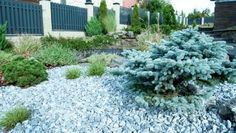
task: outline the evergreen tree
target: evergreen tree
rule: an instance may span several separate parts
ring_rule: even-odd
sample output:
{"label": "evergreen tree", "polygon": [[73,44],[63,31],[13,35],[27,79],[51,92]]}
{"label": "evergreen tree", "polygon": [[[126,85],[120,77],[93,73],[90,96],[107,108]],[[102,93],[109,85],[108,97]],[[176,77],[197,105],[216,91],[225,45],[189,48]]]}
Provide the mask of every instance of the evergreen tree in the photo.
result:
{"label": "evergreen tree", "polygon": [[102,0],[100,4],[99,13],[99,20],[102,25],[103,31],[105,33],[106,33],[104,21],[103,21],[106,16],[107,16],[108,12],[107,5],[105,0]]}
{"label": "evergreen tree", "polygon": [[133,9],[131,21],[131,27],[135,34],[136,33],[140,33],[141,31],[141,24],[139,18],[139,9],[137,5],[135,5]]}
{"label": "evergreen tree", "polygon": [[163,12],[163,16],[164,20],[163,20],[165,25],[176,26],[177,24],[176,18],[175,15],[175,11],[172,5],[168,4],[167,4],[164,9]]}
{"label": "evergreen tree", "polygon": [[216,41],[212,38],[207,35],[199,33],[196,29],[186,29],[185,30],[179,31],[172,34],[168,40],[164,40],[158,45],[154,44],[150,51],[145,52],[135,51],[127,51],[123,54],[129,59],[129,62],[125,65],[124,70],[127,75],[133,80],[135,84],[145,86],[144,89],[152,90],[161,95],[166,96],[166,95],[173,96],[187,96],[198,95],[198,92],[202,92],[200,85],[208,84],[209,85],[215,85],[217,81],[223,82],[225,81],[236,82],[236,60],[232,62],[227,58],[227,47],[225,42],[220,41]]}

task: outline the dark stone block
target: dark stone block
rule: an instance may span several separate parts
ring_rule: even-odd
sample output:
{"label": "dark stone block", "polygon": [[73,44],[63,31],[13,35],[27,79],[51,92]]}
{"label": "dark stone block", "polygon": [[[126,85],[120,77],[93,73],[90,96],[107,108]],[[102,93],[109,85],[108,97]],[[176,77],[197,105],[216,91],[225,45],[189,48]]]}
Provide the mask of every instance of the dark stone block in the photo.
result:
{"label": "dark stone block", "polygon": [[236,2],[216,2],[215,5],[215,13],[214,26],[214,30],[219,30],[226,29],[231,27],[236,26]]}

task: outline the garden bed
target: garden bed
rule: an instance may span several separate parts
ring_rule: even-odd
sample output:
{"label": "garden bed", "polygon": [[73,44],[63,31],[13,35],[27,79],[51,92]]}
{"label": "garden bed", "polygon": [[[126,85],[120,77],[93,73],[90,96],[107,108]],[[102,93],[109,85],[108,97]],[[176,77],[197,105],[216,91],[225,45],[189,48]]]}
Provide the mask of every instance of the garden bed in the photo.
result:
{"label": "garden bed", "polygon": [[[48,70],[48,81],[45,81],[36,86],[30,87],[26,89],[22,89],[14,86],[10,86],[0,87],[0,117],[2,117],[4,113],[13,107],[23,105],[32,110],[32,115],[30,119],[16,126],[12,131],[14,133],[25,131],[26,132],[133,132],[194,132],[227,132],[234,131],[233,126],[236,126],[229,121],[222,121],[216,112],[212,111],[190,112],[173,112],[168,110],[164,110],[160,108],[146,107],[136,103],[135,98],[138,94],[127,87],[128,81],[125,77],[113,76],[108,73],[101,77],[90,77],[86,76],[87,64],[83,64],[81,65],[59,67]],[[218,99],[225,99],[236,96],[236,85],[227,84],[223,84],[214,88],[216,88],[214,96]],[[70,80],[66,79],[65,74],[69,68],[79,68],[81,71],[81,77],[74,80]]]}

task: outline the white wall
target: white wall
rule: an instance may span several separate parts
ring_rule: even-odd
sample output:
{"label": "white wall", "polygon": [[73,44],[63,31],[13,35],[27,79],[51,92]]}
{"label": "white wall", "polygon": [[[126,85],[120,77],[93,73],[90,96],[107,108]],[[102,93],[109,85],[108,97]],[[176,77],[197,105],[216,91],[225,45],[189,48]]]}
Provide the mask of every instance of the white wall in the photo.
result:
{"label": "white wall", "polygon": [[[66,4],[69,5],[81,7],[85,8],[86,7],[85,4],[86,0],[66,0]],[[107,5],[108,9],[111,9],[113,7],[113,3],[116,2],[120,2],[121,6],[123,2],[121,1],[123,0],[106,0]],[[95,6],[99,7],[101,0],[93,0],[94,6]],[[57,3],[61,3],[61,0],[50,0],[53,2]]]}

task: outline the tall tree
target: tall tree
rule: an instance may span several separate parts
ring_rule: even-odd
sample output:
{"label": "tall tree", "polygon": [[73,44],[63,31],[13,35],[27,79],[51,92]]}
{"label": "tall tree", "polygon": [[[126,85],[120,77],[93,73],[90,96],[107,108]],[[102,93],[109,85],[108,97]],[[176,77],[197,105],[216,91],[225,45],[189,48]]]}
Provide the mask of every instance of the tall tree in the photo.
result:
{"label": "tall tree", "polygon": [[210,9],[206,8],[206,9],[202,11],[202,17],[206,17],[210,16]]}
{"label": "tall tree", "polygon": [[156,12],[162,13],[163,10],[166,4],[165,0],[144,0],[141,5],[141,8],[144,8],[150,11],[151,13]]}
{"label": "tall tree", "polygon": [[190,19],[195,19],[203,17],[202,16],[202,12],[201,12],[196,9],[194,9],[193,12],[188,15],[189,20]]}

